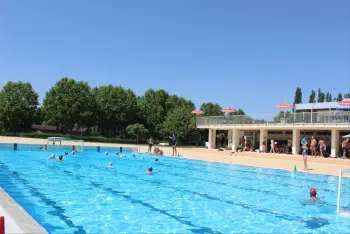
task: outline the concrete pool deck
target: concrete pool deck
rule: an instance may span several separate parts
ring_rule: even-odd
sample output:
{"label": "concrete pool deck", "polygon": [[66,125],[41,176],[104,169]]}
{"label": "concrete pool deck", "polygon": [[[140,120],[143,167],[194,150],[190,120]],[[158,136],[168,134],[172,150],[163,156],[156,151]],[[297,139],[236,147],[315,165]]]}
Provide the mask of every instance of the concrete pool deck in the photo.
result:
{"label": "concrete pool deck", "polygon": [[[201,148],[183,148],[179,147],[178,151],[183,158],[198,160],[210,161],[265,168],[279,169],[293,171],[295,165],[298,171],[302,171],[303,165],[302,157],[298,155],[270,154],[258,153],[250,152],[238,153],[238,156],[230,155],[230,152],[212,150],[208,150]],[[29,214],[8,195],[5,191],[0,188],[0,215],[5,216],[5,223],[6,233],[47,233],[45,229],[38,224]],[[308,160],[310,170],[305,172],[308,173],[332,175],[338,176],[339,170],[345,168],[350,168],[350,160],[330,158],[317,158],[309,157]],[[46,144],[46,139],[25,138],[15,137],[0,137],[0,143],[39,144]],[[85,142],[85,145],[92,146],[130,146],[132,145],[120,144],[96,143],[92,142]],[[171,147],[161,146],[155,146],[162,149],[165,155],[171,155],[172,151]],[[142,145],[140,148],[140,152],[147,152],[148,146]]]}
{"label": "concrete pool deck", "polygon": [[45,234],[48,232],[30,216],[18,203],[1,188],[0,189],[0,216],[5,216],[5,234],[21,234],[30,233],[41,234]]}

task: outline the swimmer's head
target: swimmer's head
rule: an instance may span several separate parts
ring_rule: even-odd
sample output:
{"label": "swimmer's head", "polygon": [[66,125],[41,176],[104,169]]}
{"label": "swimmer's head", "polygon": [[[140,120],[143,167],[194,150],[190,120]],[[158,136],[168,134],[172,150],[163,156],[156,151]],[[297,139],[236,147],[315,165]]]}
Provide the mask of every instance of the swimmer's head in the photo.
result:
{"label": "swimmer's head", "polygon": [[112,162],[108,162],[110,163],[107,165],[112,166]]}
{"label": "swimmer's head", "polygon": [[155,160],[157,163],[159,161],[157,157]]}
{"label": "swimmer's head", "polygon": [[119,152],[116,152],[116,155],[119,155]]}
{"label": "swimmer's head", "polygon": [[151,167],[147,169],[149,170],[147,171],[152,172],[153,170],[153,168]]}
{"label": "swimmer's head", "polygon": [[105,152],[105,155],[108,155],[108,152]]}
{"label": "swimmer's head", "polygon": [[55,154],[51,154],[50,156],[51,158],[55,158]]}
{"label": "swimmer's head", "polygon": [[145,157],[141,157],[142,161],[144,158]]}
{"label": "swimmer's head", "polygon": [[59,157],[59,160],[63,160],[63,156],[61,154]]}
{"label": "swimmer's head", "polygon": [[310,197],[316,197],[317,193],[316,189],[312,188],[310,190]]}
{"label": "swimmer's head", "polygon": [[65,155],[68,155],[68,152],[65,152]]}

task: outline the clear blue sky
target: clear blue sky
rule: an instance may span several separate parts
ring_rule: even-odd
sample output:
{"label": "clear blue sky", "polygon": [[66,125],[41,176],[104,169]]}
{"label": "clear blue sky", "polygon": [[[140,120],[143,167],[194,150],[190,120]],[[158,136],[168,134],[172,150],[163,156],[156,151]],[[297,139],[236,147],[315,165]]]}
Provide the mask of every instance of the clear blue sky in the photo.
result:
{"label": "clear blue sky", "polygon": [[162,88],[169,92],[192,100],[199,107],[200,103],[210,101],[218,103],[225,107],[241,108],[250,114],[259,113],[276,113],[275,105],[282,102],[285,95],[288,103],[292,103],[296,86],[302,87],[305,102],[311,89],[320,87],[325,91],[331,91],[333,95],[350,91],[350,47],[350,0],[180,0],[100,0],[1,0],[0,5],[0,86],[9,81],[30,81],[41,96],[59,79],[65,76],[87,81],[92,87],[109,84],[120,85],[132,89],[139,95],[149,88],[157,89]]}

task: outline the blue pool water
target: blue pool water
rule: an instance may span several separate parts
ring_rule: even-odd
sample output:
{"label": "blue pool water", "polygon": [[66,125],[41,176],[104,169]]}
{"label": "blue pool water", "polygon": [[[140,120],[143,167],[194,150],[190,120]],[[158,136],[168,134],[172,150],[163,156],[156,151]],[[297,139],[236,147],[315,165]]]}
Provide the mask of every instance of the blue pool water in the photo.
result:
{"label": "blue pool water", "polygon": [[[85,152],[65,157],[63,164],[47,159],[49,152],[0,150],[0,185],[31,215],[50,233],[161,233],[281,233],[350,233],[350,218],[336,214],[337,188],[337,177],[316,175],[250,167],[166,157],[161,157],[159,163],[154,162],[154,156],[137,154],[135,159],[128,152],[126,158],[120,158],[113,155],[105,156],[103,152]],[[303,201],[308,199],[308,192],[311,187],[315,187],[326,204],[320,205],[302,205]],[[155,175],[145,175],[147,168],[153,166]],[[104,168],[110,161],[114,164],[113,168]],[[144,155],[144,160],[139,159]]]}

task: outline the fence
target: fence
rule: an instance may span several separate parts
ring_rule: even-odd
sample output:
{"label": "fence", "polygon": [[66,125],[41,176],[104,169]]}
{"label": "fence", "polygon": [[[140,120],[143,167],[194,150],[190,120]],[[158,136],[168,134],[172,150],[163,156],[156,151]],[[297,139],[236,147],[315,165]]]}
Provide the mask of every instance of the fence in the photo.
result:
{"label": "fence", "polygon": [[350,124],[350,112],[344,111],[331,111],[329,112],[317,112],[313,113],[309,112],[287,113],[286,116],[271,117],[271,115],[264,115],[246,116],[242,115],[230,116],[219,116],[201,117],[197,117],[197,121],[196,119],[197,126],[214,125],[231,125],[254,124],[296,124],[301,123],[324,124]]}

